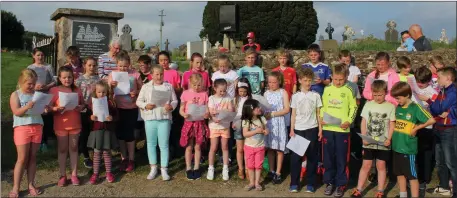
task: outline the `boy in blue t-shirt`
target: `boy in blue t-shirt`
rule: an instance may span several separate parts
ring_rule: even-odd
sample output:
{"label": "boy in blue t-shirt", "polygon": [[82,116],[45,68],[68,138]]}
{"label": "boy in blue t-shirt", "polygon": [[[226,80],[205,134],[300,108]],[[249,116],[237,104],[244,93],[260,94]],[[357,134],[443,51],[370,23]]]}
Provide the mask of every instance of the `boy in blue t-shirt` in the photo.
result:
{"label": "boy in blue t-shirt", "polygon": [[323,56],[320,49],[319,45],[315,44],[311,44],[308,48],[307,51],[310,62],[302,65],[302,68],[310,68],[313,70],[315,78],[313,83],[311,87],[311,90],[316,92],[320,94],[322,96],[324,89],[326,85],[330,84],[331,80],[330,81],[331,75],[331,70],[328,65],[325,64],[321,62],[323,60]]}
{"label": "boy in blue t-shirt", "polygon": [[252,94],[256,94],[261,95],[261,93],[264,87],[264,73],[262,69],[259,66],[255,65],[255,62],[257,54],[254,50],[249,49],[246,52],[245,60],[246,64],[244,67],[240,68],[237,72],[239,77],[242,78],[247,78],[249,81],[252,90]]}

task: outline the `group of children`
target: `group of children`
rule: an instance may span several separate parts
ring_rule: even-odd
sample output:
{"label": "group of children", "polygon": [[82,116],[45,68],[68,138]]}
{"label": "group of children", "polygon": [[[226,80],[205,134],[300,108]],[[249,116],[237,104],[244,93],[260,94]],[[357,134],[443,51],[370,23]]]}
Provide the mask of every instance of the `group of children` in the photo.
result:
{"label": "group of children", "polygon": [[[116,58],[116,69],[104,77],[97,75],[97,60],[91,56],[80,61],[78,50],[71,47],[67,50],[68,64],[58,69],[57,80],[53,79],[53,70],[43,62],[43,52],[35,49],[33,53],[34,63],[21,72],[18,83],[18,90],[12,93],[10,103],[14,116],[14,139],[18,152],[18,159],[14,172],[14,186],[9,197],[17,197],[23,170],[27,168],[30,194],[37,195],[42,192],[34,186],[34,175],[36,171],[36,153],[40,146],[44,127],[50,124],[44,118],[52,114],[54,131],[57,137],[60,174],[58,186],[67,186],[66,165],[67,155],[70,154],[71,182],[75,186],[80,184],[77,174],[78,151],[84,155],[86,164],[94,169],[89,183],[97,184],[99,180],[100,164],[103,157],[107,182],[114,182],[115,177],[111,172],[111,150],[119,148],[121,155],[120,171],[130,172],[134,170],[136,129],[144,127],[145,131],[150,171],[146,178],[152,180],[159,175],[157,145],[160,151],[160,174],[163,180],[171,180],[168,174],[169,146],[172,124],[181,116],[183,121],[179,143],[185,150],[186,178],[193,181],[202,177],[200,164],[204,149],[208,150],[209,165],[206,176],[209,181],[215,178],[215,158],[220,144],[223,165],[222,180],[229,181],[229,164],[231,139],[236,140],[236,157],[239,178],[249,180],[246,190],[264,190],[260,183],[264,158],[268,156],[269,171],[267,176],[275,183],[280,183],[284,156],[290,152],[291,192],[299,192],[302,173],[302,162],[306,159],[306,192],[314,193],[318,173],[323,173],[324,195],[342,197],[348,182],[351,136],[358,133],[352,133],[361,95],[357,85],[361,71],[351,62],[351,54],[343,49],[340,54],[340,63],[331,68],[323,62],[323,55],[318,45],[312,44],[308,49],[309,62],[297,70],[289,66],[289,54],[283,50],[277,51],[278,66],[265,76],[263,70],[256,65],[257,53],[248,49],[245,58],[246,65],[237,71],[230,69],[230,59],[225,55],[219,55],[217,71],[211,75],[204,68],[202,54],[192,53],[189,70],[181,76],[178,71],[170,69],[170,55],[164,51],[157,54],[158,64],[153,66],[149,55],[143,55],[138,58],[139,71],[134,69],[128,53],[124,51],[119,52]],[[363,94],[368,100],[361,113],[361,134],[363,138],[363,164],[359,174],[359,183],[351,196],[361,197],[364,184],[375,159],[379,184],[376,196],[383,198],[387,171],[396,174],[400,189],[400,197],[406,197],[408,179],[412,197],[419,197],[419,180],[429,183],[431,170],[417,171],[416,162],[432,164],[432,159],[420,145],[433,145],[427,137],[433,136],[430,128],[433,124],[441,146],[440,159],[435,156],[439,169],[447,168],[440,180],[451,173],[451,179],[455,184],[456,174],[453,159],[457,156],[448,144],[455,144],[456,114],[455,72],[453,68],[439,66],[433,61],[434,70],[423,67],[416,70],[414,78],[419,90],[414,87],[409,75],[411,66],[409,59],[402,57],[397,64],[401,74],[390,74],[388,53],[379,52],[376,58],[377,68],[373,75],[369,74]],[[35,105],[32,99],[35,92],[49,93],[54,96],[42,115],[28,115],[27,111]],[[297,135],[306,138],[310,143],[303,157],[285,147],[289,139]],[[110,112],[102,123],[93,113],[92,98],[102,99],[106,97]],[[113,72],[128,72],[130,92],[124,95],[113,93],[119,82],[113,80]],[[77,93],[79,105],[71,110],[60,107],[59,93]],[[87,148],[94,149],[93,162],[89,158]],[[168,97],[167,102],[158,102],[164,96]],[[392,170],[387,168],[389,163],[395,164]]]}

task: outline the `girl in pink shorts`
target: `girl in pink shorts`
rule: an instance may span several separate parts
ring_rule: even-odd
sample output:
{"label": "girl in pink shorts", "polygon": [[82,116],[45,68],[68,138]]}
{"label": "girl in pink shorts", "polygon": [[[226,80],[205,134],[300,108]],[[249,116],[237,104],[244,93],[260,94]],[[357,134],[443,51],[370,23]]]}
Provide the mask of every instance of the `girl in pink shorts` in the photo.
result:
{"label": "girl in pink shorts", "polygon": [[258,101],[253,99],[247,99],[243,105],[242,121],[243,135],[246,139],[245,138],[244,152],[246,167],[248,169],[249,177],[249,184],[245,188],[249,191],[255,189],[259,191],[264,190],[260,184],[260,179],[265,153],[265,142],[264,144],[265,137],[269,132],[267,126],[266,128],[267,120],[262,115],[261,109],[260,105]]}
{"label": "girl in pink shorts", "polygon": [[[66,166],[67,156],[69,153],[70,159],[70,166],[72,170],[71,177],[71,183],[78,186],[80,182],[77,176],[78,152],[78,146],[79,136],[81,129],[81,119],[80,112],[84,107],[84,99],[81,90],[74,85],[73,71],[70,67],[64,66],[59,68],[57,86],[50,89],[50,94],[54,95],[51,102],[52,110],[54,113],[54,130],[56,134],[58,145],[58,157],[60,173],[60,177],[57,185],[61,187],[66,186],[67,182],[66,171]],[[60,95],[65,93],[76,93],[78,98],[78,105],[73,109],[66,109],[61,103]]]}
{"label": "girl in pink shorts", "polygon": [[[35,102],[31,101],[35,92],[34,88],[37,81],[37,75],[32,69],[25,69],[21,71],[18,82],[18,89],[11,94],[10,99],[10,105],[13,115],[14,140],[17,150],[17,161],[14,170],[13,188],[8,197],[18,197],[19,193],[20,183],[21,182],[24,170],[27,169],[29,194],[32,196],[36,196],[42,193],[40,190],[34,186],[34,180],[36,172],[36,153],[39,149],[42,137],[43,121],[40,114],[30,114],[28,110],[33,108]],[[43,110],[47,113],[47,107]]]}

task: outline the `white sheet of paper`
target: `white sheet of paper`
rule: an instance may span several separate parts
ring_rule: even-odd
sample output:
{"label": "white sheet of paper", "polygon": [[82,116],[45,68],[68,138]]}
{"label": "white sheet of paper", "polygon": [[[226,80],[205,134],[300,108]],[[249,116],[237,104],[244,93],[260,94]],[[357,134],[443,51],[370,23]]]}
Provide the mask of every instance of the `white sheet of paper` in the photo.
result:
{"label": "white sheet of paper", "polygon": [[154,104],[158,107],[162,107],[166,104],[170,102],[171,98],[171,92],[167,91],[160,91],[154,90],[150,93],[152,94],[151,100],[152,98],[152,104]]}
{"label": "white sheet of paper", "polygon": [[342,120],[333,116],[330,115],[325,112],[324,113],[323,120],[326,124],[335,125],[340,125],[342,124]]}
{"label": "white sheet of paper", "polygon": [[113,81],[117,81],[117,86],[113,89],[115,95],[128,95],[130,92],[130,82],[128,74],[128,72],[114,72],[113,70],[112,75],[112,79]]}
{"label": "white sheet of paper", "polygon": [[218,111],[218,112],[217,116],[216,116],[218,120],[233,121],[236,115],[236,112],[232,112],[224,110],[222,110]]}
{"label": "white sheet of paper", "polygon": [[301,156],[303,156],[305,153],[310,143],[310,141],[305,138],[298,135],[294,135],[289,141],[286,146],[289,150],[291,150],[297,154]]}
{"label": "white sheet of paper", "polygon": [[189,104],[187,111],[187,114],[189,114],[189,118],[186,120],[191,121],[197,121],[204,120],[204,116],[206,112],[206,105]]}
{"label": "white sheet of paper", "polygon": [[53,95],[51,94],[46,94],[38,91],[34,93],[32,100],[34,103],[33,107],[27,111],[27,114],[32,115],[39,115],[43,113],[46,106],[51,102]]}
{"label": "white sheet of paper", "polygon": [[370,144],[376,144],[382,146],[384,146],[384,142],[374,140],[372,137],[368,136],[358,133],[357,133],[362,139],[363,140],[364,140]]}
{"label": "white sheet of paper", "polygon": [[92,103],[93,115],[97,116],[97,120],[100,122],[104,122],[106,121],[106,117],[109,116],[109,112],[108,105],[107,96],[100,98],[92,98]]}
{"label": "white sheet of paper", "polygon": [[417,92],[421,90],[420,89],[417,84],[416,80],[414,76],[408,76],[407,79],[407,81],[411,88],[414,93],[419,93]]}
{"label": "white sheet of paper", "polygon": [[261,106],[264,111],[270,111],[272,108],[271,104],[269,104],[267,100],[264,96],[255,94],[252,94],[252,98],[256,100],[260,103]]}
{"label": "white sheet of paper", "polygon": [[78,105],[78,94],[76,93],[69,93],[59,92],[59,95],[60,107],[65,107],[65,110],[63,111],[67,111],[75,109]]}

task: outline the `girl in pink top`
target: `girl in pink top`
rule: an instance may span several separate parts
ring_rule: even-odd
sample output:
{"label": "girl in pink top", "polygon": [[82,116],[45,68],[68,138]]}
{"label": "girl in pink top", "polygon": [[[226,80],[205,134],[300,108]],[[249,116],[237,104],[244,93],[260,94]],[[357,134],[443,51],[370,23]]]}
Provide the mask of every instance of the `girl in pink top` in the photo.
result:
{"label": "girl in pink top", "polygon": [[205,70],[204,72],[203,63],[203,58],[201,54],[199,53],[193,53],[191,57],[190,66],[190,67],[189,71],[184,72],[181,84],[181,86],[184,90],[188,90],[189,79],[192,74],[197,73],[201,74],[203,79],[203,84],[202,89],[206,91],[207,91],[210,86],[211,81],[207,72]]}
{"label": "girl in pink top", "polygon": [[121,163],[120,170],[123,171],[130,172],[134,170],[135,135],[134,131],[136,124],[138,116],[138,108],[136,104],[136,100],[139,92],[142,86],[142,82],[139,73],[135,70],[131,69],[131,65],[130,58],[126,52],[125,55],[117,56],[117,70],[112,72],[108,75],[108,81],[112,89],[113,89],[117,86],[118,82],[112,80],[112,73],[115,72],[128,72],[129,79],[130,85],[130,93],[126,95],[115,95],[114,98],[118,109],[119,121],[117,124],[116,131],[119,142],[120,149],[122,162]]}
{"label": "girl in pink top", "polygon": [[[207,107],[208,101],[208,96],[206,91],[201,88],[202,80],[202,76],[199,74],[192,74],[190,77],[190,89],[186,90],[182,93],[181,98],[180,115],[186,119],[182,128],[181,133],[180,144],[182,147],[186,147],[185,155],[186,167],[186,175],[189,180],[193,180],[197,179],[201,177],[201,173],[199,169],[199,164],[201,156],[201,145],[205,145],[204,144],[209,136],[209,130],[206,124],[204,119],[207,119],[209,116],[209,112]],[[205,108],[206,112],[204,116],[199,118],[193,118],[194,115],[189,114],[189,105],[201,105],[200,109],[201,108]],[[194,170],[191,166],[192,158],[192,149],[194,149]]]}
{"label": "girl in pink top", "polygon": [[175,90],[175,92],[178,96],[181,92],[181,87],[180,85],[181,81],[181,77],[177,70],[171,69],[170,69],[169,65],[170,61],[170,57],[169,53],[165,51],[162,51],[158,53],[159,64],[164,68],[164,82],[167,82],[172,85]]}
{"label": "girl in pink top", "polygon": [[[57,185],[60,186],[65,186],[67,181],[66,174],[66,167],[67,155],[69,152],[70,158],[70,164],[72,171],[71,181],[73,185],[79,185],[80,182],[77,176],[78,152],[78,146],[79,136],[81,129],[81,119],[80,112],[84,107],[84,101],[82,93],[79,88],[76,87],[74,83],[73,72],[70,67],[60,67],[58,74],[58,79],[56,87],[51,88],[50,92],[53,96],[50,105],[54,113],[54,130],[56,134],[58,143],[58,157],[60,172],[60,178]],[[64,111],[65,107],[60,106],[59,92],[66,93],[77,93],[79,105],[75,109]]]}
{"label": "girl in pink top", "polygon": [[395,105],[398,105],[397,101],[390,94],[391,89],[393,85],[400,81],[399,77],[395,70],[390,67],[390,58],[387,52],[379,52],[376,56],[375,61],[376,59],[376,70],[370,73],[367,77],[365,81],[365,86],[363,92],[363,96],[368,100],[372,100],[372,94],[371,85],[374,80],[378,79],[386,81],[388,85],[388,93],[385,97],[386,101],[387,101]]}

